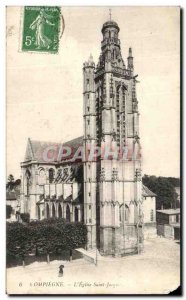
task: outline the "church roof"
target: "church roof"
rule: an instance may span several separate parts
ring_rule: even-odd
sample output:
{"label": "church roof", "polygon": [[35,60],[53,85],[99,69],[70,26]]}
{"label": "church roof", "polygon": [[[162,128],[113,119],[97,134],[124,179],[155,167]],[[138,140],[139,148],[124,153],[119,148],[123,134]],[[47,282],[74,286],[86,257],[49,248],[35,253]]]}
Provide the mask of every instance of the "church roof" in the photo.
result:
{"label": "church roof", "polygon": [[54,155],[55,159],[53,163],[56,163],[60,148],[62,147],[60,146],[66,146],[71,147],[73,152],[75,152],[78,148],[78,147],[83,145],[83,136],[76,138],[64,143],[48,142],[32,140],[29,137],[27,144],[26,152],[25,156],[24,161],[34,160],[41,163],[45,163],[48,162],[44,159],[45,157],[44,153],[46,153],[46,150],[50,148],[50,146],[53,151],[52,152],[52,158]]}
{"label": "church roof", "polygon": [[150,190],[144,185],[142,185],[142,196],[147,197],[151,197],[158,196]]}

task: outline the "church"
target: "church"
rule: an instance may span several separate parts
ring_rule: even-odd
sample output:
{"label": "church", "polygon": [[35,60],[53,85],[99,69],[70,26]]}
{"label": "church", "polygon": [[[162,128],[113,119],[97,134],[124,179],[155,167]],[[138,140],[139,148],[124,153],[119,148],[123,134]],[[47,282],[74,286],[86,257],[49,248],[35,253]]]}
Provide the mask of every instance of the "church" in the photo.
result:
{"label": "church", "polygon": [[[110,19],[104,23],[102,29],[101,53],[96,66],[92,56],[83,64],[83,97],[84,109],[83,113],[84,125],[84,131],[82,136],[66,142],[62,145],[57,143],[36,141],[29,138],[24,160],[21,164],[21,180],[22,184],[20,197],[21,207],[21,213],[30,213],[30,220],[41,220],[45,218],[63,218],[70,222],[83,222],[87,227],[88,236],[87,249],[98,249],[101,255],[121,256],[139,252],[143,247],[143,222],[144,218],[143,207],[143,192],[141,169],[141,150],[139,132],[139,115],[136,91],[137,76],[135,76],[132,52],[132,48],[129,48],[127,62],[122,58],[119,34],[120,29],[117,23]],[[71,153],[67,156],[63,150],[71,149]],[[64,155],[53,155],[59,153],[61,148]],[[46,156],[46,151],[51,154]],[[83,155],[79,155],[81,151]]]}

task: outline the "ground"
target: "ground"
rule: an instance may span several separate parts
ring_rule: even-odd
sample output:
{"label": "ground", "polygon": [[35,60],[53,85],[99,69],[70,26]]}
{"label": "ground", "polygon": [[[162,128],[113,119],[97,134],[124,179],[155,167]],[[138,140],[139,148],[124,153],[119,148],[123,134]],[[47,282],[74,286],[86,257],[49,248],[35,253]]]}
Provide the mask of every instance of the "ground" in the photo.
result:
{"label": "ground", "polygon": [[[98,261],[97,265],[82,259],[75,260],[71,262],[53,261],[49,264],[42,262],[40,263],[36,262],[24,268],[20,267],[11,268],[7,269],[7,292],[17,294],[22,293],[33,294],[31,293],[54,294],[72,294],[76,293],[83,294],[143,294],[166,294],[175,289],[179,286],[180,278],[180,247],[179,242],[174,241],[158,237],[145,242],[144,252],[138,255],[129,256],[121,258],[106,258],[98,256]],[[64,277],[58,277],[58,268],[61,263],[64,265]]]}

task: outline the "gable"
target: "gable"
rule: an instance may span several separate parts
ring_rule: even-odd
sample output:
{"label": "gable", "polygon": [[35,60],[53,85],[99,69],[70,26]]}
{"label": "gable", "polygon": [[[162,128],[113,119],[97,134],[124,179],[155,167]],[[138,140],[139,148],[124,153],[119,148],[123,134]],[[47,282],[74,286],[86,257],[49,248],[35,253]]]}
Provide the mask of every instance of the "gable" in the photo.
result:
{"label": "gable", "polygon": [[31,142],[30,138],[28,138],[27,144],[26,151],[24,159],[24,161],[34,160],[34,155]]}

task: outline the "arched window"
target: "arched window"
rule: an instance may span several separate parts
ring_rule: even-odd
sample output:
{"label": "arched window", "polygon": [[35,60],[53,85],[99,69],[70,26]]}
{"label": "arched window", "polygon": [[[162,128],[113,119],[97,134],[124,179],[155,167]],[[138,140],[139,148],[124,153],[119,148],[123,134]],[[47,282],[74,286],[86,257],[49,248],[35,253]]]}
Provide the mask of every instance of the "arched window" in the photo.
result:
{"label": "arched window", "polygon": [[59,204],[58,209],[58,217],[61,218],[62,218],[62,211],[61,204]]}
{"label": "arched window", "polygon": [[123,206],[122,204],[119,208],[119,218],[120,224],[122,222],[123,218]]}
{"label": "arched window", "polygon": [[69,205],[67,205],[66,210],[66,219],[69,223],[70,221],[70,210]]}
{"label": "arched window", "polygon": [[42,219],[41,218],[40,210],[40,206],[38,204],[37,208],[38,214],[38,220]]}
{"label": "arched window", "polygon": [[74,214],[74,218],[75,222],[76,222],[80,221],[78,219],[78,209],[79,208],[75,207]]}
{"label": "arched window", "polygon": [[30,171],[27,169],[25,174],[26,176],[26,193],[28,197],[29,195],[29,188],[31,175]]}
{"label": "arched window", "polygon": [[49,170],[49,183],[52,183],[54,180],[54,176],[55,172],[54,174],[54,170],[55,169],[51,168]]}
{"label": "arched window", "polygon": [[128,222],[129,220],[129,209],[128,205],[125,204],[125,221]]}
{"label": "arched window", "polygon": [[46,217],[47,219],[50,218],[49,205],[47,202],[46,207]]}
{"label": "arched window", "polygon": [[53,202],[52,207],[52,217],[55,218],[55,206]]}
{"label": "arched window", "polygon": [[89,91],[90,87],[90,83],[89,79],[86,79],[87,91]]}

